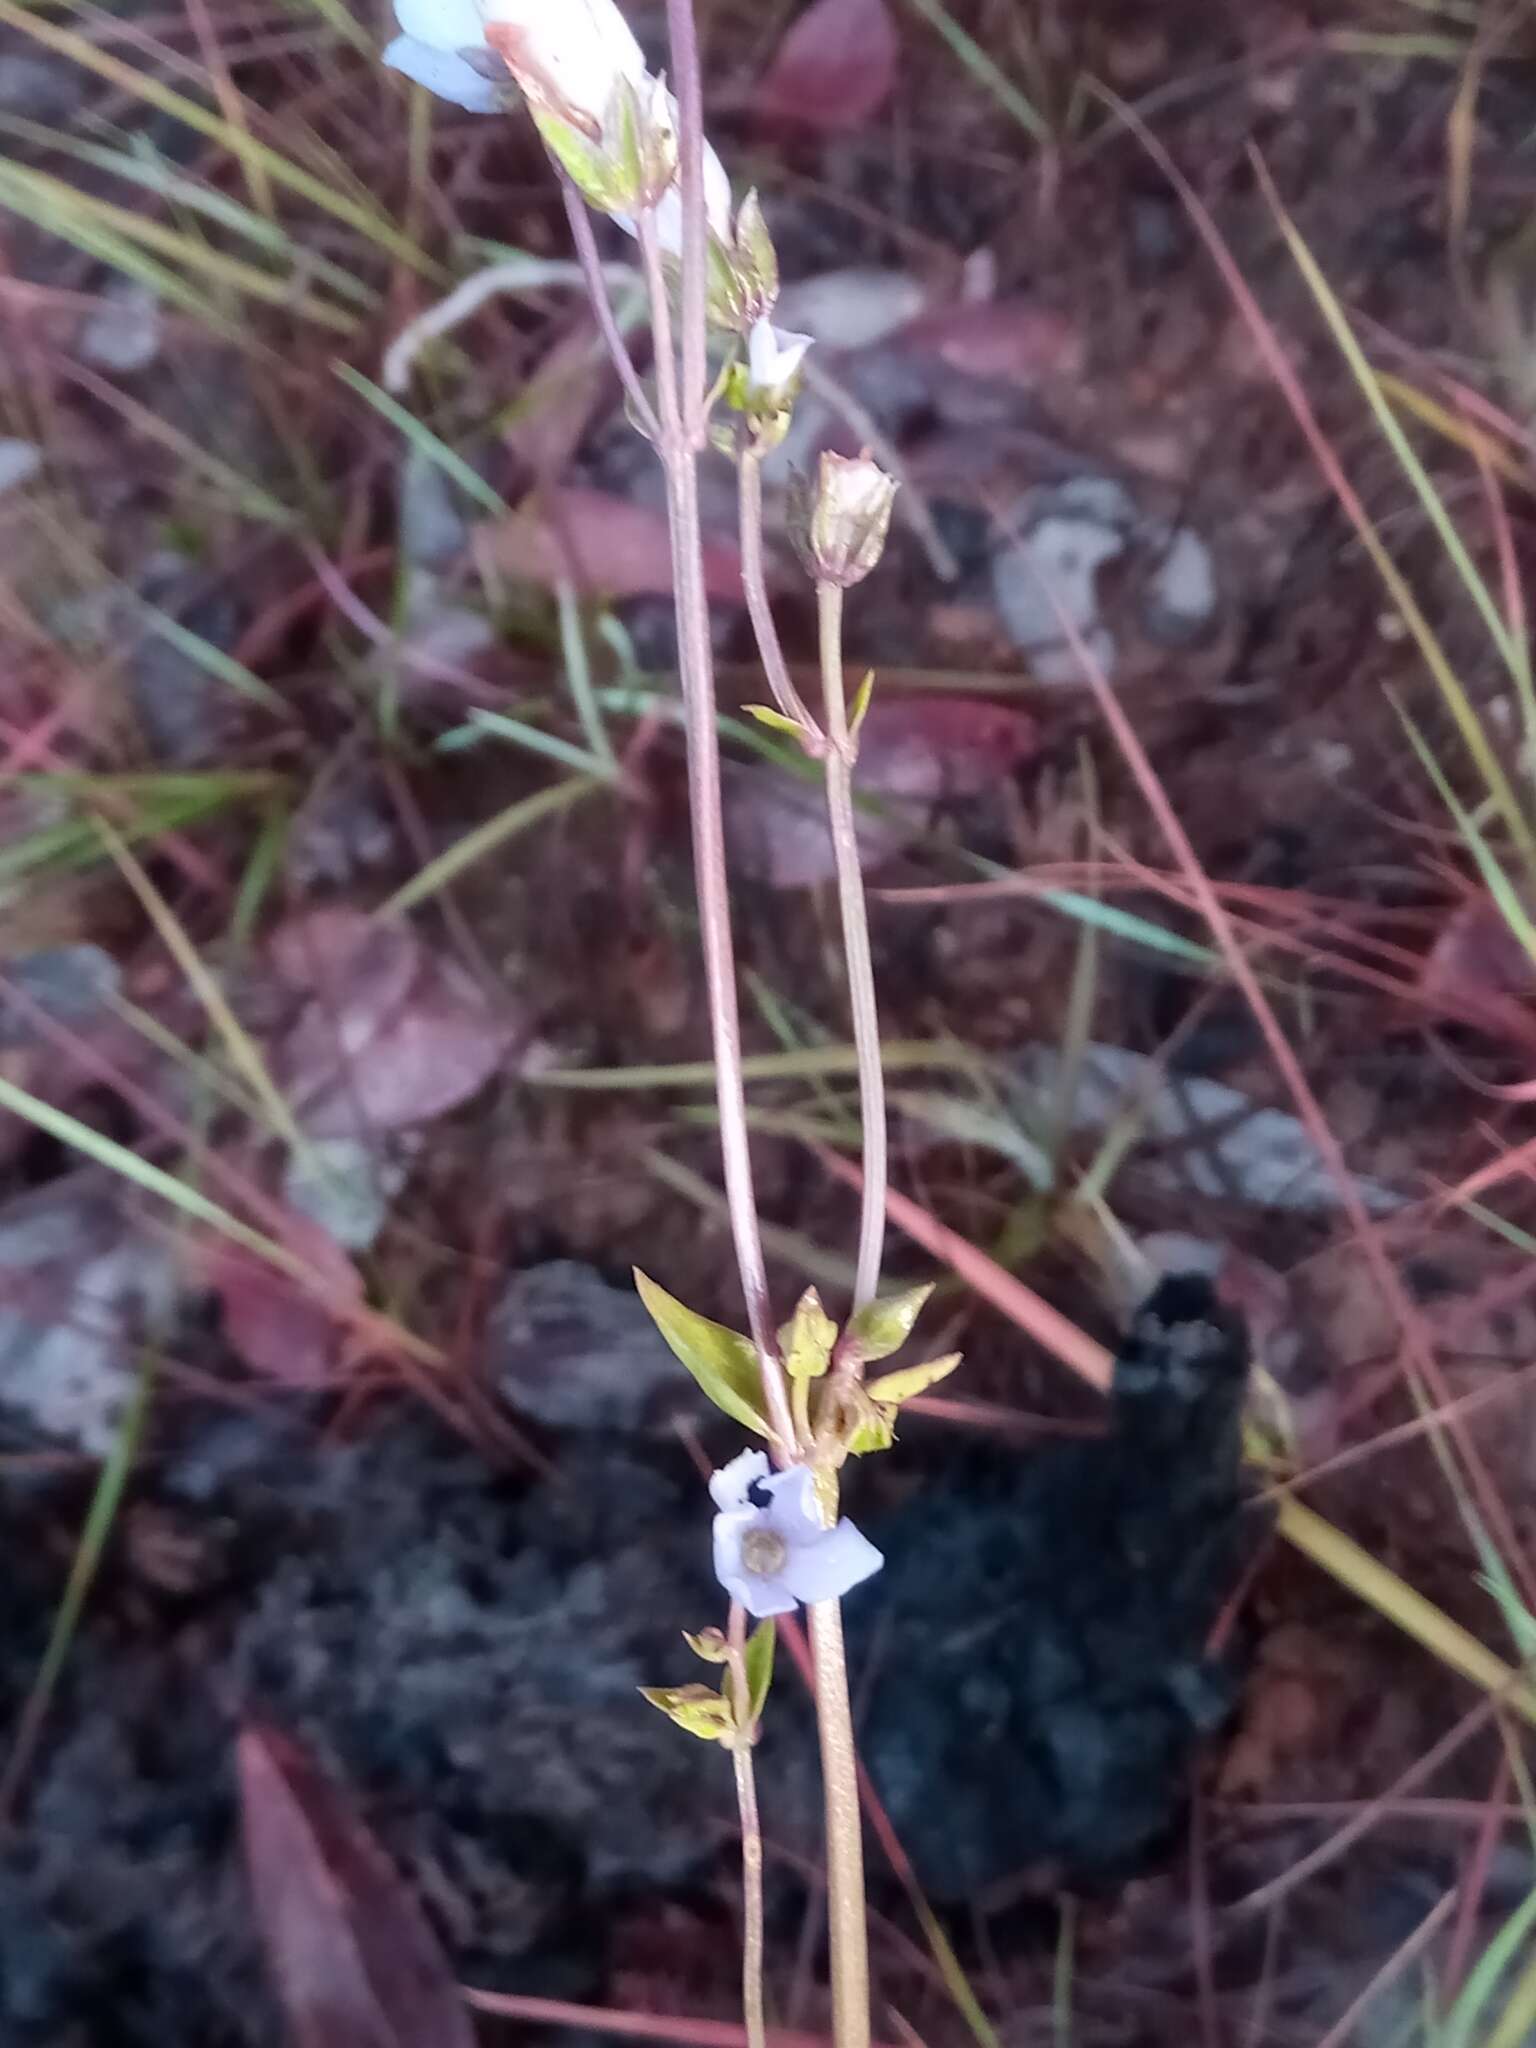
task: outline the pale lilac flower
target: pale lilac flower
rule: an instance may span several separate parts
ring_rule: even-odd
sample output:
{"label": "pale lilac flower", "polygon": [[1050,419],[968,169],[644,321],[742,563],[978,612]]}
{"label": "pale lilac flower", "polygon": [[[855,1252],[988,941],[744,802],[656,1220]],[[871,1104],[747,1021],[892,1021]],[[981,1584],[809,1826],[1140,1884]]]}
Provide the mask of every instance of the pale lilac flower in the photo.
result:
{"label": "pale lilac flower", "polygon": [[440,97],[475,113],[499,112],[511,82],[504,63],[486,47],[484,18],[477,0],[396,0],[396,16],[401,32],[383,51],[383,62]]}
{"label": "pale lilac flower", "polygon": [[784,394],[797,374],[813,338],[808,335],[776,330],[765,315],[755,321],[748,335],[748,371],[750,383],[755,391],[774,397]]}
{"label": "pale lilac flower", "polygon": [[709,1490],[718,1510],[713,1527],[714,1569],[722,1587],[756,1617],[790,1613],[798,1604],[837,1598],[881,1569],[883,1556],[845,1517],[827,1529],[816,1508],[813,1473],[802,1464],[774,1473],[764,1452],[748,1449],[712,1476]]}
{"label": "pale lilac flower", "polygon": [[643,53],[614,0],[396,0],[395,11],[402,34],[387,46],[383,61],[433,92],[475,112],[496,112],[514,78],[533,105],[598,133],[621,78],[641,91],[647,79]]}

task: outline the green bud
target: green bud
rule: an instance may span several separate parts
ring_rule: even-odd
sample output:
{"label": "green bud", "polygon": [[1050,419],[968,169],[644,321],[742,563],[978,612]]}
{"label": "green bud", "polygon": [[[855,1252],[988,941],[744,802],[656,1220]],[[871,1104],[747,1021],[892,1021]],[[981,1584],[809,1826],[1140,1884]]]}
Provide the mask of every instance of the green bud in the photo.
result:
{"label": "green bud", "polygon": [[696,1656],[707,1663],[724,1664],[729,1656],[729,1645],[723,1632],[718,1627],[707,1627],[697,1633],[683,1632],[685,1641]]}
{"label": "green bud", "polygon": [[641,1687],[642,1696],[686,1732],[706,1741],[728,1742],[735,1734],[735,1720],[729,1701],[720,1694],[703,1685],[694,1684],[680,1687]]}

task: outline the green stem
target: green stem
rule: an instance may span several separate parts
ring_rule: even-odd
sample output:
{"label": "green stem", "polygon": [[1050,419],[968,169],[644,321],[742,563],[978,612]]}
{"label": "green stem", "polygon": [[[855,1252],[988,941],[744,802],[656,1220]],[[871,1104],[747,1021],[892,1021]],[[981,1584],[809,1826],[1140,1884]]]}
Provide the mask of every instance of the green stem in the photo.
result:
{"label": "green stem", "polygon": [[840,1607],[835,1599],[811,1605],[808,1610],[815,1671],[815,1694],[823,1774],[833,2021],[836,2048],[870,2048],[870,1994],[859,1789]]}

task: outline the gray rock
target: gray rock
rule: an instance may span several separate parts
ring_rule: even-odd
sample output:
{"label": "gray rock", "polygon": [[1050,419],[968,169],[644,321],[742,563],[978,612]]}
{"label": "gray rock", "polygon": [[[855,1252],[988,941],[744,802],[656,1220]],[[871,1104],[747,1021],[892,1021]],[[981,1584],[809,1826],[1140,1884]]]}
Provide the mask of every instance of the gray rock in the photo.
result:
{"label": "gray rock", "polygon": [[0,1210],[0,1405],[51,1437],[98,1457],[110,1451],[134,1385],[137,1345],[168,1316],[178,1293],[174,1263],[167,1249],[133,1227],[93,1172],[52,1183]]}
{"label": "gray rock", "polygon": [[662,1420],[668,1408],[687,1398],[691,1382],[658,1333],[636,1293],[609,1285],[595,1269],[578,1261],[556,1259],[513,1276],[492,1311],[485,1334],[491,1379],[515,1410],[553,1429],[634,1431]]}
{"label": "gray rock", "polygon": [[998,551],[993,560],[993,591],[998,610],[1011,639],[1030,659],[1032,673],[1041,683],[1064,684],[1079,680],[1080,663],[1063,622],[1069,621],[1107,671],[1112,672],[1116,643],[1101,622],[1097,579],[1101,567],[1125,553],[1135,524],[1137,508],[1123,485],[1108,477],[1087,475],[1025,494],[1008,524],[1019,537]]}
{"label": "gray rock", "polygon": [[92,1023],[120,987],[121,976],[117,965],[103,949],[90,943],[42,949],[2,965],[6,987],[0,989],[0,1049],[15,1049],[39,1044],[44,1036],[29,1006],[34,1006],[49,1018],[76,1031]]}
{"label": "gray rock", "polygon": [[1214,620],[1219,603],[1215,564],[1209,544],[1190,527],[1174,529],[1164,554],[1150,575],[1140,621],[1149,638],[1161,645],[1176,648],[1189,646],[1203,637]]}
{"label": "gray rock", "polygon": [[76,112],[84,95],[86,74],[78,65],[28,50],[16,50],[0,56],[0,109],[39,122],[64,120]]}

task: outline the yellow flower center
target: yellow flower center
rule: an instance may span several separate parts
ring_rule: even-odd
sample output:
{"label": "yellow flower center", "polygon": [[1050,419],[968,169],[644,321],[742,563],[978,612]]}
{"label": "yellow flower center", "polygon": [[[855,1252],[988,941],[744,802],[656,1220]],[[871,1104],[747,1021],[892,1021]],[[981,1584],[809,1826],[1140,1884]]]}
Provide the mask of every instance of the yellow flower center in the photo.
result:
{"label": "yellow flower center", "polygon": [[787,1547],[783,1538],[771,1528],[759,1527],[750,1530],[743,1536],[741,1546],[741,1559],[746,1570],[756,1576],[772,1577],[782,1570],[787,1560]]}

